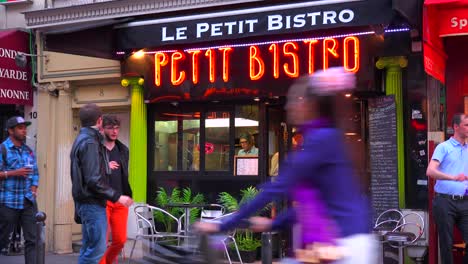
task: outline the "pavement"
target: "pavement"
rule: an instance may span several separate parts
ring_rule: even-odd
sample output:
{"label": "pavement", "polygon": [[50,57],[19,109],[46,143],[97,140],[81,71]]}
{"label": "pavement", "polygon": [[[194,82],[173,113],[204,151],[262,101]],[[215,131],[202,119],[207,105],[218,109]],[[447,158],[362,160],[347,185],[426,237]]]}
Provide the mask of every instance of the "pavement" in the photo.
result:
{"label": "pavement", "polygon": [[[60,255],[51,253],[47,253],[45,257],[45,264],[77,264],[78,262],[78,258],[79,254],[78,253],[68,254],[62,254]],[[24,264],[24,257],[23,255],[13,256],[8,256],[0,255],[0,263],[3,264]],[[118,262],[119,263],[127,264],[127,261],[123,261],[120,258]],[[262,262],[258,261],[257,261],[253,264],[258,264]],[[273,262],[273,264],[277,263],[279,262]],[[232,262],[235,263],[239,263],[237,262]],[[227,260],[226,263],[228,263]]]}
{"label": "pavement", "polygon": [[[54,254],[51,252],[47,252],[45,258],[44,264],[77,264],[78,262],[79,253],[63,254]],[[6,256],[0,254],[0,264],[25,264],[24,255]],[[122,259],[122,256],[119,257],[117,264],[127,264],[129,259]],[[134,261],[130,263],[140,263],[138,258],[134,256]],[[261,264],[261,261],[257,261],[251,264]],[[224,263],[226,264],[230,263],[225,258]],[[232,264],[239,264],[241,263],[233,261]],[[279,264],[279,262],[273,261],[273,264]]]}
{"label": "pavement", "polygon": [[[60,255],[51,253],[47,253],[45,257],[45,264],[77,264],[78,262],[78,258],[79,254],[78,253],[68,254],[64,254]],[[25,264],[24,255],[10,256],[8,256],[0,255],[0,263],[3,264]]]}

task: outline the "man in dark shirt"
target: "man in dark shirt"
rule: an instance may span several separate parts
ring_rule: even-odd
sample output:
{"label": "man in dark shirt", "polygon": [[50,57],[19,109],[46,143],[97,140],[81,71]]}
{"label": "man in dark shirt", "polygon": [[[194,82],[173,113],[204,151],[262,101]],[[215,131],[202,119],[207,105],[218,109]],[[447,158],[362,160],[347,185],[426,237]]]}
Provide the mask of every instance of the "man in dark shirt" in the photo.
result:
{"label": "man in dark shirt", "polygon": [[[109,166],[111,170],[111,174],[109,178],[109,185],[115,190],[132,198],[132,191],[128,179],[128,168],[129,152],[127,147],[122,143],[118,139],[120,128],[120,120],[114,115],[105,115],[103,118],[103,122],[104,142],[109,159]],[[119,253],[123,249],[127,236],[127,229],[128,207],[121,204],[108,201],[107,204],[107,212],[108,224],[110,231],[108,228],[108,234],[111,232],[112,241],[100,262],[102,264],[113,264]]]}

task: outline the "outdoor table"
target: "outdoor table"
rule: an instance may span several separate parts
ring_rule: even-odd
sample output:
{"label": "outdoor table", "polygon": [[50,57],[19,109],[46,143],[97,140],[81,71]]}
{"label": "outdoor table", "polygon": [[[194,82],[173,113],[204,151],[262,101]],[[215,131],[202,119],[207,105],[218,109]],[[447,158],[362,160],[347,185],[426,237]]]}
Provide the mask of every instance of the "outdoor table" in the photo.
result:
{"label": "outdoor table", "polygon": [[202,208],[208,206],[207,204],[200,204],[182,203],[170,203],[165,206],[170,207],[175,207],[184,208],[185,215],[184,218],[185,223],[184,228],[184,234],[187,235],[189,231],[190,219],[190,209],[197,208]]}

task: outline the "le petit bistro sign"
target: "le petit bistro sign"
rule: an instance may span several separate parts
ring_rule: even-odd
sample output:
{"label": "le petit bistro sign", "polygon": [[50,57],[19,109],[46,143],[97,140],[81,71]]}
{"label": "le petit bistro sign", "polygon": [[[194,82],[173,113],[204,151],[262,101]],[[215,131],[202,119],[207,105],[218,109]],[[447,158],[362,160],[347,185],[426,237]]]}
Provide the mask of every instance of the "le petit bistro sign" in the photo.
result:
{"label": "le petit bistro sign", "polygon": [[317,0],[313,1],[296,2],[266,6],[261,6],[243,9],[235,9],[211,13],[198,13],[184,16],[135,21],[116,26],[117,41],[116,46],[118,50],[124,51],[169,45],[217,41],[236,40],[258,36],[264,37],[270,35],[290,34],[322,29],[352,27],[389,23],[393,14],[391,1],[375,0]]}
{"label": "le petit bistro sign", "polygon": [[197,85],[201,82],[209,85],[221,81],[228,84],[232,79],[243,79],[248,78],[251,82],[259,81],[265,78],[272,79],[296,78],[304,74],[311,74],[318,69],[326,69],[332,66],[341,66],[350,72],[357,72],[360,67],[360,43],[358,38],[354,36],[349,36],[341,39],[329,38],[321,40],[309,40],[269,44],[267,48],[256,45],[251,45],[247,47],[232,47],[226,46],[218,48],[203,49],[195,49],[183,51],[163,52],[155,52],[154,57],[154,86],[159,87],[168,85],[176,87],[189,82],[193,85]]}

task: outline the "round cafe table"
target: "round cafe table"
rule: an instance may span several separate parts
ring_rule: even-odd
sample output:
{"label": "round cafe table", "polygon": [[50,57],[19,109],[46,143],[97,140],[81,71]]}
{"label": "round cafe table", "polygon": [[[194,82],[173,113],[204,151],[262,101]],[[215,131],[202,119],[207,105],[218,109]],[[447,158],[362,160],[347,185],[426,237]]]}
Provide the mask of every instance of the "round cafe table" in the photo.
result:
{"label": "round cafe table", "polygon": [[209,206],[208,204],[200,204],[182,203],[169,203],[165,206],[168,207],[173,207],[184,208],[184,214],[185,212],[184,219],[185,223],[184,228],[184,235],[187,235],[189,231],[190,221],[190,209],[197,208],[201,208]]}

